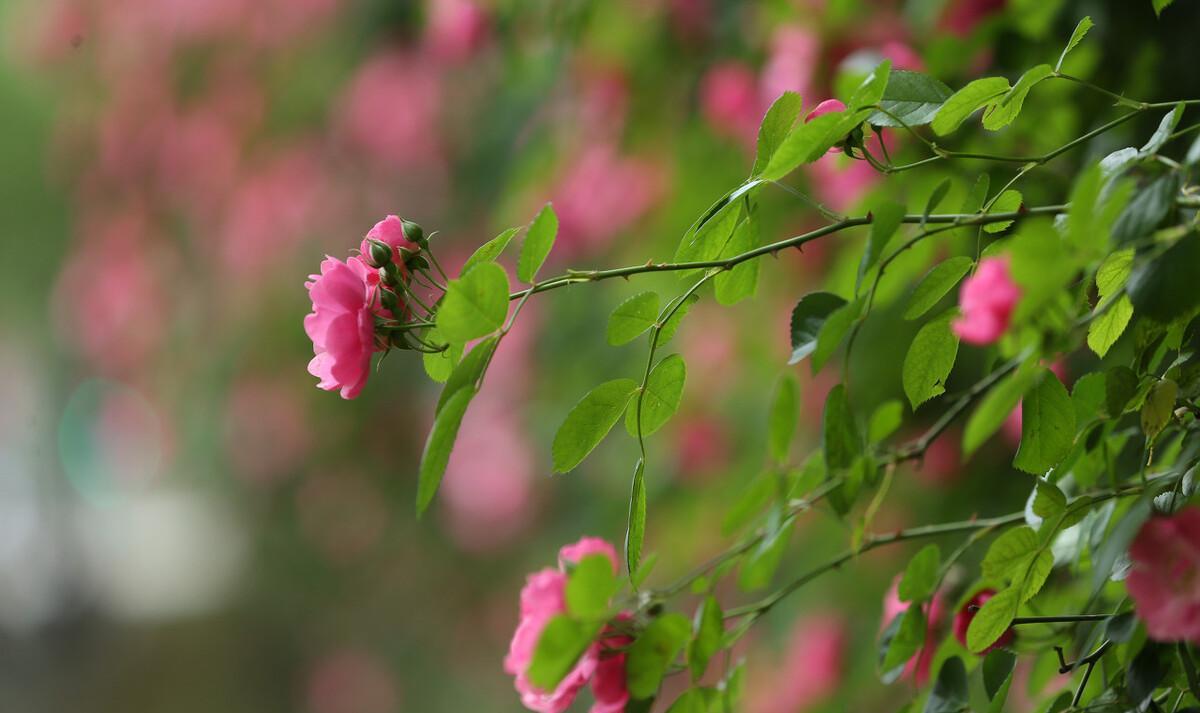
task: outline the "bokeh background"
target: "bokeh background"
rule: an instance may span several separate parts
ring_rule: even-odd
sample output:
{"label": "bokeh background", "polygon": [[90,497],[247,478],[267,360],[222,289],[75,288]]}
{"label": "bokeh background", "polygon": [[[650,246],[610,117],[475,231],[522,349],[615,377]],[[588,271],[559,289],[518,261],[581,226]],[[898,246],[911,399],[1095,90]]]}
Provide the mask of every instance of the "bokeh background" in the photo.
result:
{"label": "bokeh background", "polygon": [[[1067,65],[1072,72],[1145,101],[1199,96],[1196,2],[1180,0],[1158,22],[1148,0],[1069,2],[1060,0],[762,0],[4,0],[0,6],[0,706],[4,711],[418,713],[520,710],[502,666],[524,573],[553,562],[558,546],[588,533],[621,542],[634,443],[616,434],[576,473],[550,477],[549,442],[564,413],[594,383],[641,368],[642,342],[615,350],[603,344],[606,313],[640,289],[679,290],[673,277],[573,287],[531,302],[472,406],[437,503],[422,522],[413,517],[416,465],[437,392],[413,354],[392,354],[355,402],[315,389],[301,319],[309,307],[302,283],[326,252],[343,256],[378,218],[394,212],[425,225],[446,263],[460,264],[474,247],[553,200],[562,225],[552,267],[601,267],[668,258],[687,224],[748,171],[761,112],[785,89],[801,92],[807,110],[883,58],[958,86],[988,71],[1014,78],[1033,63],[1053,62],[1078,18],[1089,13],[1098,25]],[[861,235],[848,234],[764,261],[757,298],[727,309],[702,300],[671,345],[691,367],[681,414],[650,442],[648,549],[662,556],[650,583],[667,581],[721,548],[723,515],[763,465],[767,395],[788,358],[787,316],[796,299],[811,289],[852,287]],[[907,555],[898,550],[874,553],[794,596],[746,639],[751,713],[892,709],[906,697],[877,683],[875,652],[887,588]],[[952,434],[898,479],[876,528],[1019,509],[1028,487],[1007,471],[1012,429],[963,464]],[[918,209],[943,176],[957,179],[946,206],[959,203],[981,166],[951,165],[884,182],[866,166],[829,155],[790,181],[832,209],[852,212],[882,194]],[[987,137],[970,130],[956,141],[996,153],[1046,151],[1114,115],[1104,98],[1058,82],[1036,89],[1018,126]],[[899,355],[911,325],[887,318],[867,324],[853,366],[858,394],[899,397]],[[1059,202],[1079,161],[1145,139],[1158,117],[1147,117],[1061,161],[1025,189],[1029,201]],[[850,529],[823,510],[800,520],[780,577],[841,551]],[[764,200],[764,235],[775,240],[820,224],[808,203],[780,190]],[[825,392],[838,379],[836,363],[815,377],[798,367],[803,399],[795,464],[812,448]],[[930,245],[896,264],[893,295],[950,245]],[[1036,685],[1053,672],[1047,658],[1022,673]],[[891,137],[893,155],[920,157],[911,139]]]}

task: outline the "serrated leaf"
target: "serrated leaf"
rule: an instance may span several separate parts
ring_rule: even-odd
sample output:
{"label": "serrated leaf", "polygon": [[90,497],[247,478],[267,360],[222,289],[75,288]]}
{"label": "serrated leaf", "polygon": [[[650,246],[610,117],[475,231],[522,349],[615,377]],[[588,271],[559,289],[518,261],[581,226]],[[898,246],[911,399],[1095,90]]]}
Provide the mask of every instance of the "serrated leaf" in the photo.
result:
{"label": "serrated leaf", "polygon": [[704,674],[712,657],[720,650],[724,633],[724,616],[719,603],[716,598],[710,595],[703,600],[696,611],[693,622],[694,635],[688,646],[687,658],[693,682],[698,681]]}
{"label": "serrated leaf", "polygon": [[646,291],[632,296],[617,306],[609,318],[606,335],[608,343],[613,346],[619,346],[632,341],[654,325],[660,309],[660,298],[656,292]]}
{"label": "serrated leaf", "polygon": [[938,584],[941,555],[940,548],[935,544],[930,544],[921,549],[909,562],[898,586],[897,593],[899,600],[907,602],[920,603],[930,598]]}
{"label": "serrated leaf", "polygon": [[863,301],[859,300],[847,304],[836,310],[829,316],[821,326],[817,340],[817,345],[812,355],[811,363],[813,374],[817,373],[835,352],[861,312]]}
{"label": "serrated leaf", "polygon": [[1132,303],[1127,296],[1122,295],[1088,324],[1087,344],[1097,356],[1103,358],[1124,332],[1132,317],[1134,311]]}
{"label": "serrated leaf", "polygon": [[[663,359],[651,370],[640,404],[641,431],[644,436],[651,435],[663,426],[676,412],[681,401],[686,379],[686,365],[681,355],[673,354]],[[626,414],[626,429],[630,435],[638,436],[638,402],[636,396]]]}
{"label": "serrated leaf", "polygon": [[626,660],[627,687],[632,698],[645,699],[655,695],[660,685],[667,668],[687,643],[691,630],[690,621],[679,613],[668,613],[651,621],[643,632],[629,647]]}
{"label": "serrated leaf", "polygon": [[871,125],[888,127],[919,126],[931,122],[943,103],[953,95],[953,90],[939,80],[919,72],[897,69],[893,69],[879,105],[888,112],[877,111],[869,116],[867,120]]}
{"label": "serrated leaf", "polygon": [[780,95],[772,104],[766,113],[759,127],[755,162],[752,171],[752,175],[758,175],[769,163],[776,151],[795,123],[802,107],[802,97],[795,92],[787,91]]}
{"label": "serrated leaf", "polygon": [[1013,122],[1020,113],[1027,95],[1032,88],[1052,75],[1054,70],[1048,65],[1042,64],[1029,69],[1021,76],[1016,84],[998,101],[993,103],[984,113],[983,124],[984,128],[990,130],[997,130]]}
{"label": "serrated leaf", "polygon": [[789,450],[797,425],[799,405],[799,388],[794,376],[785,373],[777,380],[768,421],[768,449],[771,456],[775,461],[782,463],[787,461]]}
{"label": "serrated leaf", "polygon": [[1055,71],[1059,71],[1069,53],[1082,41],[1094,24],[1089,16],[1086,16],[1079,21],[1074,30],[1055,67]]}
{"label": "serrated leaf", "polygon": [[948,259],[932,268],[921,280],[915,288],[903,316],[908,320],[916,319],[924,314],[938,303],[970,270],[974,262],[970,257],[956,256]]}
{"label": "serrated leaf", "polygon": [[1027,388],[1031,385],[1031,373],[1022,369],[1007,377],[989,391],[967,420],[963,435],[963,448],[965,455],[973,452],[995,433],[1018,405]]}
{"label": "serrated leaf", "polygon": [[519,257],[517,272],[519,281],[532,284],[538,271],[551,251],[557,235],[558,227],[558,218],[551,204],[546,203],[529,226]]}
{"label": "serrated leaf", "polygon": [[982,652],[996,642],[1009,628],[1018,611],[1020,603],[1019,594],[1015,587],[1010,587],[999,592],[986,601],[970,622],[967,631],[967,648],[974,653]]}
{"label": "serrated leaf", "polygon": [[464,343],[500,329],[507,315],[509,299],[508,280],[503,268],[494,263],[486,262],[477,265],[457,279],[449,282],[445,295],[437,312],[436,323],[439,331],[448,341]]}
{"label": "serrated leaf", "polygon": [[614,573],[612,563],[607,556],[600,554],[584,556],[572,569],[568,578],[564,592],[567,609],[574,618],[585,620],[602,620],[609,614],[609,601],[617,592],[619,583]]}
{"label": "serrated leaf", "polygon": [[556,433],[552,448],[554,472],[564,473],[573,469],[599,444],[615,424],[633,396],[638,386],[632,379],[622,378],[603,383],[592,390],[570,411]]}
{"label": "serrated leaf", "polygon": [[419,467],[418,490],[416,508],[418,516],[426,510],[436,494],[441,482],[463,418],[468,407],[475,394],[474,387],[464,387],[457,391],[438,412],[426,441]]}
{"label": "serrated leaf", "polygon": [[993,580],[1009,580],[1015,571],[1034,556],[1039,546],[1037,535],[1029,526],[1022,526],[1005,532],[992,542],[981,564],[981,570],[985,578]]}
{"label": "serrated leaf", "polygon": [[1163,379],[1154,383],[1146,397],[1140,412],[1140,422],[1144,433],[1149,442],[1153,442],[1171,420],[1173,414],[1178,393],[1177,383],[1169,379]]}
{"label": "serrated leaf", "polygon": [[518,226],[503,231],[493,238],[476,249],[463,265],[461,272],[465,274],[473,267],[483,262],[493,262],[499,257],[515,235],[521,230]]}
{"label": "serrated leaf", "polygon": [[1067,499],[1061,490],[1054,484],[1039,478],[1036,484],[1033,506],[1034,513],[1045,520],[1052,520],[1063,514],[1067,507]]}
{"label": "serrated leaf", "polygon": [[788,364],[795,364],[811,354],[817,347],[817,341],[821,328],[832,313],[847,304],[843,298],[828,292],[815,292],[804,296],[792,311],[791,322],[791,343],[793,351]]}
{"label": "serrated leaf", "polygon": [[950,328],[953,312],[936,319],[923,326],[917,333],[904,359],[902,370],[902,382],[905,393],[914,411],[923,403],[945,392],[944,385],[955,363],[959,341]]}
{"label": "serrated leaf", "polygon": [[[988,212],[989,215],[1015,212],[1020,209],[1023,201],[1022,195],[1018,190],[1010,189],[1003,192],[996,200]],[[983,231],[990,233],[997,233],[1006,230],[1014,221],[1000,221],[983,225]]]}
{"label": "serrated leaf", "polygon": [[1002,77],[992,77],[973,80],[945,101],[932,121],[932,128],[937,135],[946,135],[956,130],[966,118],[979,109],[1004,95],[1010,88],[1008,80]]}
{"label": "serrated leaf", "polygon": [[1054,373],[1047,369],[1042,369],[1035,385],[1024,397],[1022,403],[1022,433],[1020,445],[1013,462],[1014,467],[1036,475],[1042,475],[1059,463],[1071,449],[1075,433],[1075,411],[1067,391]]}

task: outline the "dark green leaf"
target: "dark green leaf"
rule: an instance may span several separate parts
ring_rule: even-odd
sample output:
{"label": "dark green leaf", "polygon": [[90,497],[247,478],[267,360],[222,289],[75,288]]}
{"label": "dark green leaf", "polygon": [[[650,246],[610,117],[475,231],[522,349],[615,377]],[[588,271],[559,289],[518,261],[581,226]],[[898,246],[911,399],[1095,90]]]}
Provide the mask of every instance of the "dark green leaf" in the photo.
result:
{"label": "dark green leaf", "polygon": [[902,370],[902,381],[904,390],[914,411],[923,403],[945,392],[944,385],[954,365],[958,349],[959,341],[951,329],[952,311],[924,325],[913,340],[904,360]]}
{"label": "dark green leaf", "polygon": [[498,337],[491,337],[477,343],[459,362],[447,379],[439,398],[435,413],[440,413],[450,399],[460,390],[468,387],[474,390],[499,342]]}
{"label": "dark green leaf", "polygon": [[437,414],[425,445],[419,467],[418,493],[416,506],[418,516],[424,512],[432,501],[440,485],[465,412],[475,394],[474,388],[465,387],[458,390],[445,404]]}
{"label": "dark green leaf", "polygon": [[639,385],[631,379],[623,378],[603,383],[592,390],[570,411],[556,433],[552,448],[552,453],[555,472],[568,472],[578,465],[603,439],[619,419]]}
{"label": "dark green leaf", "polygon": [[941,564],[941,555],[940,548],[935,544],[930,544],[921,549],[909,562],[898,586],[897,594],[901,601],[917,603],[923,602],[932,596],[939,580],[939,572]]}
{"label": "dark green leaf", "polygon": [[954,656],[945,660],[942,664],[931,692],[924,708],[924,713],[961,713],[968,710],[968,682],[966,668],[961,658]]}
{"label": "dark green leaf", "polygon": [[1045,474],[1067,455],[1073,443],[1075,434],[1075,411],[1067,390],[1049,369],[1041,369],[1037,383],[1025,395],[1022,401],[1022,433],[1020,445],[1013,462],[1014,467],[1038,475]]}
{"label": "dark green leaf", "polygon": [[1152,0],[1153,8],[1157,16],[1161,16],[1162,12],[1170,5],[1172,4],[1174,0]]}
{"label": "dark green leaf", "polygon": [[438,330],[448,341],[461,343],[489,334],[502,326],[508,311],[508,279],[503,268],[493,262],[484,262],[476,265],[457,280],[451,280],[436,316]]}
{"label": "dark green leaf", "polygon": [[691,625],[687,618],[677,613],[668,613],[652,621],[630,647],[626,658],[627,684],[631,697],[639,699],[655,696],[666,670],[686,644],[690,637]]}
{"label": "dark green leaf", "polygon": [[778,462],[786,462],[793,437],[796,429],[799,407],[798,385],[794,377],[789,374],[784,374],[777,380],[768,423],[768,449],[772,458]]}
{"label": "dark green leaf", "polygon": [[987,653],[982,664],[982,672],[985,692],[989,700],[994,700],[1004,684],[1011,676],[1015,666],[1016,658],[1012,653],[998,649]]}
{"label": "dark green leaf", "polygon": [[664,322],[659,334],[657,343],[660,348],[671,340],[681,324],[683,319],[688,313],[690,309],[699,299],[699,295],[693,294],[688,297],[675,309],[673,314]]}
{"label": "dark green leaf", "polygon": [[830,470],[835,471],[849,468],[862,451],[862,443],[849,404],[844,385],[840,383],[831,389],[826,399],[822,421],[823,449],[826,463]]}
{"label": "dark green leaf", "polygon": [[937,184],[927,200],[922,216],[922,225],[940,204],[948,193],[952,184],[949,178],[945,178]]}
{"label": "dark green leaf", "polygon": [[793,352],[788,364],[794,364],[804,359],[816,349],[818,336],[822,327],[830,314],[847,304],[843,298],[828,292],[816,292],[803,296],[793,310],[791,318],[791,341]]}
{"label": "dark green leaf", "polygon": [[1156,641],[1147,641],[1130,663],[1126,673],[1126,681],[1128,693],[1136,708],[1140,709],[1141,705],[1152,696],[1154,692],[1167,676],[1170,666],[1169,647]]}
{"label": "dark green leaf", "polygon": [[632,296],[620,304],[610,315],[607,328],[607,340],[610,345],[617,346],[630,342],[651,327],[656,321],[660,307],[658,293],[647,291]]}
{"label": "dark green leaf", "polygon": [[873,125],[886,127],[919,126],[931,122],[943,103],[953,95],[953,91],[941,81],[921,73],[893,68],[879,105],[886,111],[876,111],[868,117],[867,121]]}
{"label": "dark green leaf", "polygon": [[519,279],[523,282],[532,283],[554,244],[558,229],[558,218],[551,204],[547,203],[540,211],[529,226],[519,257],[517,270]]}
{"label": "dark green leaf", "polygon": [[903,318],[910,320],[920,317],[937,304],[958,282],[971,268],[974,262],[970,257],[956,255],[935,266],[923,277],[914,290]]}
{"label": "dark green leaf", "polygon": [[927,623],[921,607],[911,606],[899,614],[888,628],[881,642],[882,656],[880,667],[881,678],[888,684],[904,670],[906,663],[919,653],[925,642]]}
{"label": "dark green leaf", "polygon": [[1138,379],[1131,369],[1125,366],[1117,366],[1105,371],[1105,400],[1107,412],[1110,416],[1116,417],[1122,414],[1137,391],[1138,385]]}
{"label": "dark green leaf", "polygon": [[1109,639],[1118,644],[1128,642],[1132,637],[1137,628],[1138,621],[1135,615],[1131,612],[1126,612],[1109,618],[1105,623],[1105,638]]}
{"label": "dark green leaf", "polygon": [[802,100],[799,94],[789,91],[783,93],[774,101],[764,117],[759,129],[758,135],[756,157],[752,172],[756,176],[765,169],[776,151],[793,126],[802,107]]}
{"label": "dark green leaf", "polygon": [[932,129],[939,135],[946,135],[957,129],[965,119],[977,110],[1004,95],[1010,88],[1008,80],[1002,77],[993,77],[974,80],[958,91],[945,101],[932,121]]}
{"label": "dark green leaf", "polygon": [[[681,401],[686,379],[686,364],[681,356],[673,354],[660,361],[650,372],[640,403],[640,421],[641,431],[644,436],[651,435],[663,426],[677,411]],[[635,395],[631,408],[626,413],[625,426],[630,435],[637,436],[639,424],[639,403]]]}
{"label": "dark green leaf", "polygon": [[1192,232],[1183,238],[1159,256],[1134,268],[1127,283],[1127,290],[1135,311],[1140,314],[1164,324],[1190,313],[1200,306],[1200,289],[1196,289],[1196,266],[1200,264],[1200,234]]}
{"label": "dark green leaf", "polygon": [[1177,126],[1182,116],[1185,107],[1183,103],[1178,103],[1169,113],[1164,116],[1156,130],[1148,141],[1139,151],[1139,157],[1147,157],[1155,155],[1161,149]]}
{"label": "dark green leaf", "polygon": [[1170,213],[1179,189],[1179,179],[1176,173],[1168,173],[1161,176],[1133,196],[1117,219],[1112,229],[1112,240],[1119,246],[1130,245],[1148,235],[1156,229]]}

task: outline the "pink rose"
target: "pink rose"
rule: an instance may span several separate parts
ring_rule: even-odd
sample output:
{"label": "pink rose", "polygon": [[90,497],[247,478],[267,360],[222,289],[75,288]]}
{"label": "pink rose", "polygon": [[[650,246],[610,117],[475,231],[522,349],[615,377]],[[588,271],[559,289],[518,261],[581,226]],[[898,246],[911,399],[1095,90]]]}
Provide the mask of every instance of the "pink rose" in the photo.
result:
{"label": "pink rose", "polygon": [[[978,592],[955,613],[953,624],[953,632],[955,637],[963,647],[967,645],[967,631],[971,622],[978,612],[978,608],[982,606],[996,594],[996,590],[988,588]],[[1009,646],[1015,638],[1015,631],[1010,626],[998,640],[982,652],[981,655],[988,653],[998,648]]]}
{"label": "pink rose", "polygon": [[378,240],[392,247],[392,262],[404,270],[403,261],[400,254],[401,248],[414,252],[419,251],[419,246],[407,239],[401,219],[395,215],[388,215],[382,220],[376,223],[368,232],[360,244],[361,257],[365,261],[369,258],[370,252],[369,240]]}
{"label": "pink rose", "polygon": [[772,37],[769,55],[760,75],[760,88],[762,104],[767,105],[773,102],[785,91],[795,91],[803,97],[811,96],[816,70],[820,64],[821,40],[818,34],[809,28],[799,25],[785,25],[778,28]]}
{"label": "pink rose", "polygon": [[306,284],[314,309],[304,320],[305,331],[313,342],[315,355],[309,364],[308,371],[320,379],[317,387],[326,390],[340,389],[341,396],[346,399],[353,399],[361,392],[369,374],[371,354],[376,351],[374,323],[375,311],[372,290],[368,283],[368,275],[374,272],[361,261],[351,258],[346,263],[329,256],[321,263],[321,275],[312,275]]}
{"label": "pink rose", "polygon": [[982,345],[993,343],[1008,329],[1012,313],[1021,295],[1020,289],[1010,276],[1008,258],[986,258],[979,263],[976,273],[964,281],[960,293],[960,307],[962,314],[952,325],[954,332],[965,342]]}
{"label": "pink rose", "polygon": [[602,649],[623,645],[623,637],[613,637],[590,645],[573,668],[552,692],[546,692],[536,687],[527,676],[540,635],[551,618],[566,611],[565,589],[568,577],[566,571],[567,564],[575,564],[590,555],[601,554],[609,559],[615,572],[618,568],[615,548],[603,539],[586,537],[574,544],[565,546],[559,551],[559,569],[547,568],[529,575],[520,597],[520,619],[504,663],[504,670],[515,677],[515,686],[527,708],[538,713],[562,713],[570,706],[581,689],[591,680],[595,702],[590,713],[620,713],[629,697],[624,685],[624,654],[611,655]]}
{"label": "pink rose", "polygon": [[1153,517],[1144,524],[1129,550],[1132,566],[1126,584],[1138,615],[1145,623],[1149,636],[1154,640],[1183,641],[1200,644],[1200,508],[1193,506],[1182,510],[1173,516]]}
{"label": "pink rose", "polygon": [[845,111],[846,107],[843,102],[837,99],[828,99],[819,103],[808,115],[805,120],[807,122],[823,115],[835,112],[841,112]]}
{"label": "pink rose", "polygon": [[[905,678],[913,677],[918,687],[924,686],[928,680],[931,666],[937,646],[935,639],[937,629],[945,613],[945,603],[941,595],[936,595],[931,603],[926,604],[927,627],[925,644],[919,652],[908,661],[901,675]],[[884,613],[882,627],[886,629],[896,617],[907,610],[911,603],[901,601],[898,596],[898,586],[902,575],[897,575],[884,598]]]}

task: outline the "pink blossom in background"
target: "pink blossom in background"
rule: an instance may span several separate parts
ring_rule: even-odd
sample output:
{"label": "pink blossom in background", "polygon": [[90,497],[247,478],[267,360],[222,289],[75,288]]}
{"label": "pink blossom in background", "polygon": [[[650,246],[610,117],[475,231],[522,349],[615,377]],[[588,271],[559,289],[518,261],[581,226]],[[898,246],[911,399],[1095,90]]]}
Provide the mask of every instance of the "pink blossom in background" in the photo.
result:
{"label": "pink blossom in background", "polygon": [[951,429],[940,437],[933,440],[924,455],[915,467],[917,476],[924,484],[934,487],[946,487],[959,480],[962,474],[962,454],[960,445],[961,437],[958,429]]}
{"label": "pink blossom in background", "polygon": [[739,328],[738,318],[727,308],[702,302],[697,304],[687,320],[682,323],[679,337],[681,354],[686,360],[688,382],[698,386],[699,393],[696,397],[710,403],[722,397],[737,386],[728,366],[738,360]]}
{"label": "pink blossom in background", "polygon": [[393,674],[389,671],[386,662],[372,652],[356,648],[344,648],[329,652],[314,663],[308,674],[306,696],[307,709],[313,713],[395,713],[399,704],[399,694]]}
{"label": "pink blossom in background", "polygon": [[484,46],[488,38],[490,27],[489,17],[482,5],[472,0],[431,0],[427,8],[428,17],[425,38],[434,56],[446,61],[461,62],[468,59]]}
{"label": "pink blossom in background", "polygon": [[[869,191],[882,180],[881,175],[864,160],[854,160],[839,151],[830,150],[826,155],[804,167],[813,193],[819,202],[840,213],[849,210],[865,197]],[[873,134],[865,138],[866,147],[877,157],[882,155],[878,140]]]}
{"label": "pink blossom in background", "polygon": [[985,345],[997,341],[1008,329],[1012,313],[1021,295],[1020,289],[1010,276],[1008,259],[1003,257],[981,259],[974,275],[967,278],[962,284],[959,302],[961,315],[952,325],[953,330],[962,340],[972,344]]}
{"label": "pink blossom in background", "polygon": [[847,624],[840,615],[833,613],[807,615],[795,622],[785,656],[779,667],[767,673],[762,684],[750,688],[747,709],[753,713],[796,713],[812,709],[824,702],[835,692],[844,674],[848,640]]}
{"label": "pink blossom in background", "polygon": [[625,127],[631,91],[626,70],[616,65],[588,61],[576,73],[579,131],[592,143],[599,141],[618,141]]}
{"label": "pink blossom in background", "polygon": [[701,79],[700,94],[701,109],[706,120],[718,133],[741,142],[750,150],[755,145],[759,123],[762,115],[757,77],[751,68],[741,62],[725,62],[712,66]]}
{"label": "pink blossom in background", "polygon": [[1007,0],[952,0],[947,5],[944,11],[939,24],[942,29],[948,30],[960,36],[967,36],[983,21],[1003,10]]}
{"label": "pink blossom in background", "polygon": [[1184,641],[1200,645],[1200,508],[1191,505],[1170,516],[1155,516],[1144,522],[1129,551],[1132,564],[1126,583],[1138,616],[1146,623],[1147,632],[1152,639],[1163,641]]}
{"label": "pink blossom in background", "polygon": [[[982,589],[973,596],[955,613],[952,627],[955,638],[965,647],[967,640],[967,632],[971,622],[977,614],[977,610],[981,607],[996,594],[995,589]],[[1015,640],[1015,632],[1010,626],[996,642],[979,654],[984,655],[996,649],[1009,646]]]}
{"label": "pink blossom in background", "polygon": [[902,69],[912,71],[924,71],[924,63],[919,54],[907,43],[897,40],[888,40],[879,47],[880,54],[885,58],[891,61],[893,69]]}
{"label": "pink blossom in background", "polygon": [[233,184],[239,167],[240,142],[233,128],[218,113],[206,111],[194,111],[188,114],[171,116],[163,128],[164,134],[157,158],[156,176],[170,192],[169,199],[178,202],[186,210],[208,216],[214,214]]}
{"label": "pink blossom in background", "polygon": [[308,372],[319,379],[318,388],[326,390],[338,390],[344,399],[354,399],[361,391],[369,375],[371,356],[376,350],[374,319],[376,308],[366,276],[372,271],[359,260],[351,259],[347,263],[328,256],[321,264],[321,275],[312,275],[306,285],[314,310],[304,318],[305,332],[313,342],[315,356],[309,363]]}
{"label": "pink blossom in background", "polygon": [[442,81],[433,64],[419,56],[397,50],[385,50],[374,55],[358,68],[338,106],[340,132],[350,146],[360,152],[363,157],[391,170],[418,169],[431,164],[441,164],[443,154],[440,144],[438,131],[443,99]]}
{"label": "pink blossom in background", "polygon": [[[902,674],[903,678],[913,677],[918,687],[923,687],[928,680],[933,658],[937,648],[937,631],[946,613],[946,605],[943,597],[938,592],[931,603],[925,604],[927,623],[926,639],[923,648],[906,664]],[[900,601],[898,594],[898,587],[902,575],[897,575],[884,598],[881,631],[887,628],[896,617],[908,609],[911,603]]]}
{"label": "pink blossom in background", "polygon": [[300,467],[309,452],[314,436],[305,405],[290,383],[278,378],[256,376],[244,378],[232,384],[225,410],[224,446],[235,475],[251,483],[264,486],[276,484]]}
{"label": "pink blossom in background", "polygon": [[529,575],[520,596],[520,618],[504,663],[504,670],[515,677],[515,686],[525,707],[538,713],[562,713],[568,709],[581,689],[592,679],[596,702],[590,713],[615,713],[625,704],[617,702],[623,697],[616,677],[623,679],[623,672],[615,670],[623,658],[611,657],[601,674],[602,645],[594,641],[554,691],[541,691],[529,681],[527,674],[541,632],[552,617],[566,611],[565,588],[567,580],[566,565],[576,563],[586,556],[597,554],[607,557],[613,565],[614,573],[618,569],[615,547],[600,538],[584,537],[576,543],[564,546],[559,552],[559,569],[547,568]]}
{"label": "pink blossom in background", "polygon": [[712,5],[712,0],[667,0],[668,17],[672,31],[683,42],[699,44],[706,40],[710,34],[713,20]]}
{"label": "pink blossom in background", "polygon": [[553,201],[559,220],[559,230],[555,253],[551,259],[568,259],[594,253],[605,248],[613,238],[631,227],[659,203],[666,191],[666,175],[662,167],[648,159],[620,155],[612,145],[594,144],[586,147],[566,169],[556,185]]}
{"label": "pink blossom in background", "polygon": [[708,475],[717,474],[729,464],[731,447],[724,425],[713,416],[704,415],[682,414],[674,428],[674,444],[676,468],[682,480],[694,482]]}
{"label": "pink blossom in background", "polygon": [[762,105],[768,106],[786,91],[796,91],[807,103],[814,94],[816,72],[819,66],[821,47],[820,36],[809,28],[799,25],[785,25],[777,28],[770,42],[769,54],[760,76],[760,96]]}
{"label": "pink blossom in background", "polygon": [[109,216],[86,218],[80,228],[81,240],[72,249],[56,282],[53,298],[53,311],[61,340],[99,372],[111,374],[137,369],[154,356],[165,340],[170,301],[165,277],[175,265],[160,248],[151,248],[151,231],[146,214],[137,207]]}

